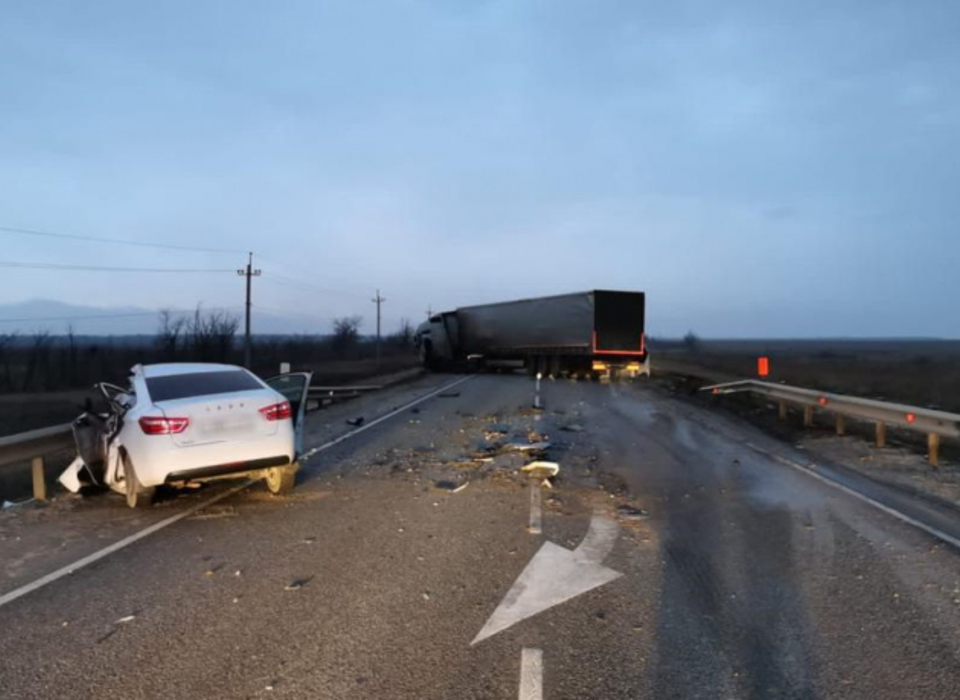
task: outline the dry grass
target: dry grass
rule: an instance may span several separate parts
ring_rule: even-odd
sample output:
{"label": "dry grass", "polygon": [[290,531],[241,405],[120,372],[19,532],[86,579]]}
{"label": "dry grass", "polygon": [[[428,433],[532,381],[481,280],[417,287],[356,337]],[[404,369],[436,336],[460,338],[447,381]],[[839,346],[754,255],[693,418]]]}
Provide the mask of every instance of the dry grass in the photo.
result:
{"label": "dry grass", "polygon": [[756,357],[766,354],[771,360],[771,380],[809,388],[960,412],[960,341],[911,340],[875,341],[769,341],[702,341],[698,350],[694,352],[677,347],[652,348],[654,367],[659,362],[668,369],[672,364],[702,369],[705,375],[719,379],[756,377]]}

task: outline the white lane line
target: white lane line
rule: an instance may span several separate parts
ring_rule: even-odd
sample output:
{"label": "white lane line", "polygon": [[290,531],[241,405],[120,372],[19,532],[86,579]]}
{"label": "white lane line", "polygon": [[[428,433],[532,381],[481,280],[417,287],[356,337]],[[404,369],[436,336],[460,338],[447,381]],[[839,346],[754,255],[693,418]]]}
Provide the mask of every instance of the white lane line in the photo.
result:
{"label": "white lane line", "polygon": [[305,462],[318,453],[326,450],[368,429],[433,397],[465,382],[471,379],[475,375],[470,375],[450,383],[426,395],[412,401],[356,429],[308,451],[299,457],[298,461]]}
{"label": "white lane line", "polygon": [[541,498],[540,485],[536,480],[531,480],[529,485],[530,491],[530,511],[528,531],[531,534],[542,534]]}
{"label": "white lane line", "polygon": [[[246,480],[238,485],[199,504],[183,512],[151,525],[140,531],[23,586],[0,596],[0,607],[73,573],[187,517],[254,484],[258,480]],[[389,413],[361,427],[325,444],[311,450],[302,457],[300,461],[305,461],[308,457],[325,450],[438,394],[471,379],[472,375],[452,382]]]}
{"label": "white lane line", "polygon": [[129,536],[21,587],[0,596],[0,607],[73,573],[164,528],[192,515],[205,508],[246,488],[256,481],[249,480],[183,512],[156,523],[134,534]]}
{"label": "white lane line", "polygon": [[882,511],[901,521],[917,528],[951,545],[960,550],[960,540],[936,528],[915,519],[895,509],[877,501],[865,495],[830,478],[817,473],[811,468],[776,454],[767,451],[747,441],[746,446],[765,456],[814,478]]}
{"label": "white lane line", "polygon": [[543,700],[543,654],[541,649],[523,648],[521,654],[521,670],[518,700]]}

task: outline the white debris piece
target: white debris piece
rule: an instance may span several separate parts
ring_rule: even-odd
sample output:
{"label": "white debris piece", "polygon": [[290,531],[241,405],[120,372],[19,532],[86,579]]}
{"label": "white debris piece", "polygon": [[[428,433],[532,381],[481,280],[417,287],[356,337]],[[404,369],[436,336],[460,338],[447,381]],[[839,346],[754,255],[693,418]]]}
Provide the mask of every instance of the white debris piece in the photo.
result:
{"label": "white debris piece", "polygon": [[526,473],[536,478],[543,479],[553,477],[557,475],[560,467],[558,463],[545,461],[534,461],[521,468],[521,472]]}

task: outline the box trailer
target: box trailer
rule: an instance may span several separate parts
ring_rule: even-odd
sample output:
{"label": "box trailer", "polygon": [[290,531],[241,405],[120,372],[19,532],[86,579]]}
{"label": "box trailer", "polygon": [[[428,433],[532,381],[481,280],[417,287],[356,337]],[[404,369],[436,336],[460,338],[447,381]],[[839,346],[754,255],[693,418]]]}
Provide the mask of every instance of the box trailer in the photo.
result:
{"label": "box trailer", "polygon": [[593,290],[583,292],[459,308],[453,311],[436,314],[418,328],[416,338],[423,363],[428,369],[439,369],[466,362],[488,367],[523,367],[532,373],[557,376],[561,374],[628,375],[649,374],[649,362],[645,334],[645,297],[644,292]]}

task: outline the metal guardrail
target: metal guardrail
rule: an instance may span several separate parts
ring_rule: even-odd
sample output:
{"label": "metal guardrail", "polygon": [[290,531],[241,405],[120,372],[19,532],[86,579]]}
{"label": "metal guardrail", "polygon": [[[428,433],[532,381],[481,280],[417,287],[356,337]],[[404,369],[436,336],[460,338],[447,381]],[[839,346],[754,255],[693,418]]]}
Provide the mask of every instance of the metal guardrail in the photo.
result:
{"label": "metal guardrail", "polygon": [[44,457],[53,452],[74,446],[72,427],[70,423],[8,436],[0,437],[0,468],[30,460],[31,466],[34,498],[40,501],[47,500]]}
{"label": "metal guardrail", "polygon": [[875,423],[875,438],[878,448],[886,445],[886,427],[890,425],[926,434],[928,439],[928,462],[935,467],[939,465],[940,437],[960,438],[960,414],[952,413],[926,408],[813,390],[757,380],[744,380],[702,387],[701,391],[710,391],[714,394],[749,392],[762,395],[779,401],[779,417],[784,420],[787,415],[787,404],[794,404],[804,407],[804,426],[813,426],[814,411],[819,410],[829,412],[835,415],[837,435],[844,435],[846,417]]}

